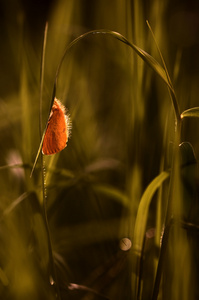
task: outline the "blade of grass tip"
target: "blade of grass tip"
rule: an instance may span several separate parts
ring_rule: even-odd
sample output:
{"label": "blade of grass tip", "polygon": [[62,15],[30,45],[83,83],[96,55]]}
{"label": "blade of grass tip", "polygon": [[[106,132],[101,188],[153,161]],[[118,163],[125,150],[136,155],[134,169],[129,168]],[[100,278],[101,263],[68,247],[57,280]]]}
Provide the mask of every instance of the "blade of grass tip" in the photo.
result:
{"label": "blade of grass tip", "polygon": [[168,82],[169,92],[173,105],[175,111],[175,115],[178,122],[179,121],[181,120],[179,107],[175,93],[172,83],[170,78],[169,73],[167,69],[166,64],[164,60],[163,56],[156,40],[155,36],[151,27],[148,20],[146,22],[149,29],[152,35],[153,39],[155,43],[159,54],[165,71]]}
{"label": "blade of grass tip", "polygon": [[144,61],[160,76],[170,89],[172,89],[169,82],[168,81],[165,71],[159,63],[149,54],[145,51],[134,44],[128,41],[125,37],[118,33],[113,31],[110,31],[106,33],[108,33],[114,37],[127,45],[133,49],[142,59]]}
{"label": "blade of grass tip", "polygon": [[157,42],[154,34],[148,20],[146,21],[147,25],[148,26],[153,38],[157,48],[159,54],[165,70],[168,81],[171,86],[172,86],[172,83],[167,69],[166,64],[164,60],[163,56],[160,50],[159,46]]}
{"label": "blade of grass tip", "polygon": [[47,124],[43,134],[42,136],[42,99],[43,89],[44,73],[45,55],[46,48],[47,34],[48,28],[48,24],[47,22],[45,27],[44,34],[44,38],[43,45],[41,63],[40,78],[40,97],[39,101],[40,105],[39,124],[39,129],[41,141],[39,147],[31,172],[30,177],[31,178],[40,154],[44,138],[46,129],[47,129]]}
{"label": "blade of grass tip", "polygon": [[40,97],[39,101],[40,105],[40,110],[39,125],[40,137],[41,139],[42,133],[42,100],[43,90],[44,74],[45,58],[46,47],[47,35],[48,28],[48,24],[47,22],[45,27],[44,34],[44,39],[43,43],[42,56],[40,74]]}
{"label": "blade of grass tip", "polygon": [[186,117],[198,118],[199,116],[199,107],[195,107],[188,109],[184,111],[181,115],[181,119],[185,118]]}

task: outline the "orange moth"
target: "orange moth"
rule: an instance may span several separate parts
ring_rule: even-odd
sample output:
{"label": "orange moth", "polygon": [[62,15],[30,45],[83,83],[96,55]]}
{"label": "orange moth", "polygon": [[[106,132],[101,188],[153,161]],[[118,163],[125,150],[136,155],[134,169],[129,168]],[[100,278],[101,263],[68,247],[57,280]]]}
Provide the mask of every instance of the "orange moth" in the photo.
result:
{"label": "orange moth", "polygon": [[59,152],[63,150],[67,145],[67,143],[71,128],[69,116],[66,114],[66,110],[64,106],[59,100],[55,98],[53,104],[48,122],[47,129],[44,138],[42,147],[42,151],[44,155],[51,155]]}

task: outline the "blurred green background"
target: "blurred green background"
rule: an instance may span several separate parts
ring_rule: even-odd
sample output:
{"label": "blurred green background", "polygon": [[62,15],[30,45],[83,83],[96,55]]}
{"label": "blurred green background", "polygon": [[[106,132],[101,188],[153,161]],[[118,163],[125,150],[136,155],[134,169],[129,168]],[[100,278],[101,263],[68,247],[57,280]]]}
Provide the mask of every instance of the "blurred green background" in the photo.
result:
{"label": "blurred green background", "polygon": [[[146,22],[150,23],[170,74],[176,93],[181,113],[188,108],[198,106],[199,83],[199,1],[168,1],[93,0],[22,1],[0,0],[1,42],[0,59],[0,185],[0,299],[55,299],[57,286],[60,292],[59,299],[122,299],[151,299],[160,246],[158,242],[161,231],[167,194],[167,184],[162,199],[162,210],[159,214],[161,223],[157,226],[157,193],[150,203],[146,231],[144,252],[138,255],[142,256],[141,273],[135,265],[136,255],[128,244],[133,241],[135,221],[141,197],[149,183],[164,169],[170,168],[170,164],[175,125],[173,110],[167,87],[157,75],[126,45],[106,34],[93,34],[79,41],[67,52],[58,79],[56,96],[67,107],[72,123],[72,133],[66,149],[52,157],[44,157],[45,188],[49,228],[54,258],[52,262],[48,244],[48,235],[42,209],[42,168],[40,159],[31,179],[30,172],[40,144],[39,117],[40,70],[45,23],[48,23],[42,104],[43,130],[47,121],[51,101],[56,70],[66,46],[75,38],[91,30],[106,29],[117,31],[161,62],[155,43]],[[173,276],[177,279],[172,283],[164,279],[158,299],[195,299],[199,296],[197,284],[198,269],[197,240],[197,231],[190,237],[183,237],[184,244],[174,240],[178,254],[184,249],[183,255]],[[187,198],[189,210],[185,214],[189,221],[197,223],[198,201],[198,183],[197,171],[191,172]],[[194,118],[184,120],[181,140],[192,144],[197,160],[199,153],[199,120]],[[135,288],[135,276],[142,279]],[[172,274],[172,266],[168,265],[167,274]],[[51,274],[56,284],[49,284]]]}

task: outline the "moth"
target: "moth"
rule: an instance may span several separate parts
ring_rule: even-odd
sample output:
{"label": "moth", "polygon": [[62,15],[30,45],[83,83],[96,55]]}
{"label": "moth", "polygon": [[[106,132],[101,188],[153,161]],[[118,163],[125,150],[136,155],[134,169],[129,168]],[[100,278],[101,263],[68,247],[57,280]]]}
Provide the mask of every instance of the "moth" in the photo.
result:
{"label": "moth", "polygon": [[63,150],[67,145],[67,144],[71,129],[71,124],[69,116],[66,113],[66,109],[64,105],[57,99],[55,97],[54,101],[49,118],[46,131],[45,134],[42,147],[42,153],[45,155],[50,155],[55,154]]}

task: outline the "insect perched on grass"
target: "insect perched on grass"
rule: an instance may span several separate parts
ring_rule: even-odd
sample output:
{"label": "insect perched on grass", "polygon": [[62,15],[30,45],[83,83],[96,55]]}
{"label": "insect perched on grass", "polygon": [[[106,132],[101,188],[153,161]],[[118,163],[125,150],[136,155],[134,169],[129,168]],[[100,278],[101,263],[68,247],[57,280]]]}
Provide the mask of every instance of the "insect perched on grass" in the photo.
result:
{"label": "insect perched on grass", "polygon": [[63,150],[67,145],[68,138],[70,134],[71,126],[70,118],[69,117],[66,113],[66,109],[59,100],[55,98],[53,104],[48,122],[47,128],[44,139],[42,147],[42,151],[44,155],[50,155],[55,154]]}

